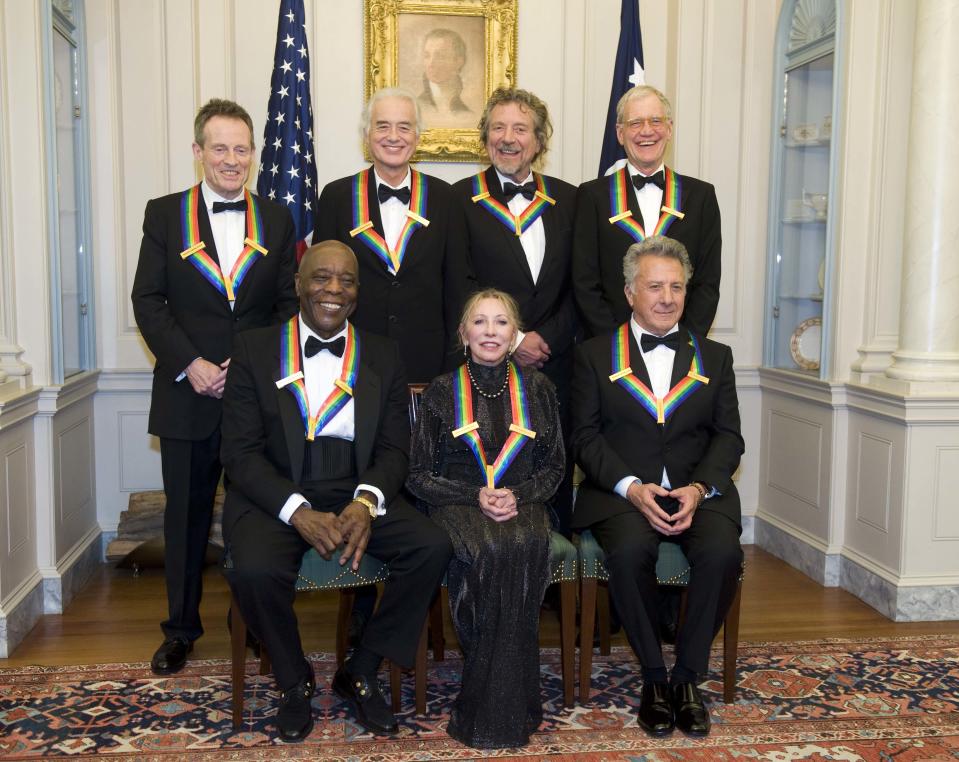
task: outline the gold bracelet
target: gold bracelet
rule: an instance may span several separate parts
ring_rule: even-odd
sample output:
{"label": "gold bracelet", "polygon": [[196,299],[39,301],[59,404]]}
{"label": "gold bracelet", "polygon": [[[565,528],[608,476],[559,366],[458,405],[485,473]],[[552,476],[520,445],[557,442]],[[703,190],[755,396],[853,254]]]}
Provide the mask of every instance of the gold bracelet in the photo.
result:
{"label": "gold bracelet", "polygon": [[695,487],[700,494],[700,499],[699,503],[702,504],[706,500],[707,494],[704,485],[699,482],[694,482],[689,485]]}
{"label": "gold bracelet", "polygon": [[378,515],[378,510],[376,505],[368,499],[361,496],[357,496],[353,498],[353,502],[357,502],[365,506],[368,510],[371,520],[375,520]]}

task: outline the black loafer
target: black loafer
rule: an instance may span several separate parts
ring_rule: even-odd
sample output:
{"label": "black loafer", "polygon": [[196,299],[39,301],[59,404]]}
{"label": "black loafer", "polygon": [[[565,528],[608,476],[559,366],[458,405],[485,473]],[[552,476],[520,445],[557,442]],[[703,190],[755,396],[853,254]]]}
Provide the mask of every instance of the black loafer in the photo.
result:
{"label": "black loafer", "polygon": [[671,687],[672,703],[676,725],[680,730],[689,735],[701,737],[708,735],[710,728],[710,718],[699,689],[694,683],[679,683]]}
{"label": "black loafer", "polygon": [[673,710],[670,700],[669,688],[666,682],[645,682],[642,689],[640,704],[637,715],[640,727],[651,735],[659,737],[669,735],[673,730],[675,726]]}
{"label": "black loafer", "polygon": [[332,683],[333,692],[353,706],[357,720],[365,729],[378,734],[392,734],[397,732],[398,725],[375,679],[362,675],[351,675],[342,667],[337,670]]}
{"label": "black loafer", "polygon": [[151,668],[154,674],[167,675],[178,672],[184,667],[187,660],[187,656],[193,649],[192,643],[182,637],[175,637],[165,639],[153,656],[151,662]]}
{"label": "black loafer", "polygon": [[299,742],[308,736],[313,727],[311,700],[315,689],[315,679],[312,665],[306,662],[307,671],[304,675],[293,687],[281,692],[275,722],[280,740],[289,743]]}

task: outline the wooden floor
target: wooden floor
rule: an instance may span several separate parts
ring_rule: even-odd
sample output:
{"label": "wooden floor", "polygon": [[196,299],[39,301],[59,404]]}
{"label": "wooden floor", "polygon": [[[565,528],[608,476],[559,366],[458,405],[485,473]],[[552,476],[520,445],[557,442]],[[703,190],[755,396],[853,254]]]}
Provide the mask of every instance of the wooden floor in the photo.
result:
{"label": "wooden floor", "polygon": [[[147,570],[137,577],[127,570],[104,566],[62,615],[45,615],[9,659],[0,659],[0,666],[90,664],[114,662],[147,662],[162,639],[158,624],[165,615],[165,596],[162,570]],[[740,632],[740,641],[782,641],[846,636],[858,637],[948,633],[959,635],[959,622],[894,623],[858,599],[838,588],[824,588],[778,559],[753,546],[745,546],[747,569],[743,590]],[[227,658],[229,654],[225,617],[229,598],[224,580],[214,567],[207,569],[202,614],[207,634],[196,643],[193,658]],[[309,651],[333,651],[335,593],[317,593],[300,596],[297,606],[304,646]],[[558,646],[558,623],[555,613],[543,611],[541,642],[545,646]],[[613,644],[626,645],[622,635],[617,635]],[[452,642],[452,631],[447,621],[447,636]]]}

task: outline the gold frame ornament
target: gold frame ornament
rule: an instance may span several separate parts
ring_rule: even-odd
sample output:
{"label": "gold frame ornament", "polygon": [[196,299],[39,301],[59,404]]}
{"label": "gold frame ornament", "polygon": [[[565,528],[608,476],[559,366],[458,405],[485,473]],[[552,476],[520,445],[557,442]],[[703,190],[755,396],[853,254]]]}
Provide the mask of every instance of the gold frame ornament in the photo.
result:
{"label": "gold frame ornament", "polygon": [[[472,89],[469,109],[464,104],[459,121],[469,120],[470,125],[439,126],[423,129],[412,161],[465,162],[486,162],[487,155],[479,139],[478,121],[489,95],[498,87],[515,85],[516,57],[517,0],[431,0],[424,2],[413,0],[365,0],[364,34],[365,38],[365,101],[380,88],[399,86],[401,72],[409,79],[408,70],[415,67],[406,45],[406,54],[401,61],[400,27],[428,29],[431,21],[427,16],[449,16],[449,28],[467,28],[479,31],[469,18],[483,21],[484,53],[482,87]],[[472,71],[479,71],[479,64],[474,61]]]}

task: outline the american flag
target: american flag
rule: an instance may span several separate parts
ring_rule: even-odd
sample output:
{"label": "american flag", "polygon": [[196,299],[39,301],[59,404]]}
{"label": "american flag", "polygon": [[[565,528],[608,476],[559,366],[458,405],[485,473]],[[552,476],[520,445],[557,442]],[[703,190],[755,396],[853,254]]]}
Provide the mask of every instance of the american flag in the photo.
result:
{"label": "american flag", "polygon": [[313,148],[312,115],[310,92],[310,65],[306,35],[303,0],[281,0],[279,12],[273,71],[257,188],[257,194],[287,205],[293,216],[296,231],[298,260],[312,239],[314,211],[317,197],[317,180]]}

